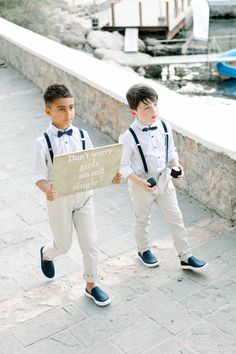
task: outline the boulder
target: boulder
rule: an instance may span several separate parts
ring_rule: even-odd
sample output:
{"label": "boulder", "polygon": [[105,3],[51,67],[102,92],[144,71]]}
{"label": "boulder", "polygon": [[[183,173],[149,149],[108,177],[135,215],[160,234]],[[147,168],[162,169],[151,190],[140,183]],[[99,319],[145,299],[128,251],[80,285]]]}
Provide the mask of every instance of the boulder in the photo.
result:
{"label": "boulder", "polygon": [[182,45],[183,44],[173,44],[171,45],[158,43],[154,46],[147,46],[146,49],[147,53],[149,53],[154,56],[160,56],[177,55],[181,55]]}
{"label": "boulder", "polygon": [[89,45],[87,41],[86,41],[83,47],[83,51],[85,51],[87,53],[94,55],[94,48],[93,48]]}
{"label": "boulder", "polygon": [[57,4],[56,4],[61,10],[65,11],[69,11],[70,9],[70,7],[67,1],[63,0],[57,0]]}
{"label": "boulder", "polygon": [[85,28],[81,25],[82,24],[76,21],[72,21],[74,22],[67,22],[65,25],[65,30],[70,31],[72,31],[80,35],[81,36],[87,36],[88,32],[89,32],[88,29]]}
{"label": "boulder", "polygon": [[138,42],[138,46],[139,52],[146,52],[146,46],[144,41],[139,38]]}
{"label": "boulder", "polygon": [[141,76],[145,76],[146,72],[144,68],[145,67],[140,66],[142,67],[138,67],[136,70],[137,73]]}
{"label": "boulder", "polygon": [[63,32],[59,35],[59,39],[61,43],[69,47],[77,49],[82,49],[86,41],[84,36],[81,36],[73,32],[65,31],[67,32]]}
{"label": "boulder", "polygon": [[144,42],[146,46],[155,46],[161,43],[160,42],[160,41],[152,37],[148,37],[146,38],[145,38]]}
{"label": "boulder", "polygon": [[145,75],[143,75],[147,78],[154,78],[158,79],[162,78],[162,66],[160,65],[154,65],[150,66],[147,66],[143,69],[145,69]]}
{"label": "boulder", "polygon": [[94,48],[102,48],[114,50],[119,51],[123,50],[124,42],[124,38],[120,33],[116,32],[112,33],[98,30],[99,31],[90,31],[87,37],[87,41],[90,46]]}
{"label": "boulder", "polygon": [[88,30],[83,27],[79,22],[74,21],[72,22],[68,22],[60,24],[58,28],[58,32],[57,36],[58,36],[60,42],[63,44],[76,49],[82,49],[84,45],[86,42],[86,36],[88,32]]}
{"label": "boulder", "polygon": [[4,68],[7,67],[6,63],[2,60],[0,58],[0,68]]}

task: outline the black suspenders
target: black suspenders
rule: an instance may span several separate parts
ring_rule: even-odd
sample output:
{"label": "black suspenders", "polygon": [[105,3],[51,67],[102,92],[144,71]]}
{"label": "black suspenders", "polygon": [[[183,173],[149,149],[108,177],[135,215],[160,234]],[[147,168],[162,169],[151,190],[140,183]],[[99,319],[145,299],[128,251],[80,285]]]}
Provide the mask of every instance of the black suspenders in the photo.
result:
{"label": "black suspenders", "polygon": [[53,164],[53,160],[54,156],[50,140],[48,135],[45,131],[44,136],[45,138],[47,143],[49,152],[51,159],[51,160]]}
{"label": "black suspenders", "polygon": [[133,136],[134,139],[137,147],[138,149],[143,163],[144,169],[146,173],[148,172],[148,168],[146,162],[144,154],[138,139],[135,133],[131,127],[129,127],[129,130]]}
{"label": "black suspenders", "polygon": [[81,137],[82,145],[82,149],[85,150],[85,140],[84,133],[82,129],[79,129]]}
{"label": "black suspenders", "polygon": [[165,139],[166,155],[166,164],[168,161],[168,155],[169,143],[169,139],[167,127],[164,121],[161,120],[162,125],[165,133]]}
{"label": "black suspenders", "polygon": [[[53,151],[52,146],[48,135],[45,131],[44,136],[45,137],[47,144],[48,148],[52,163],[53,163],[54,154]],[[82,129],[79,129],[79,130],[81,137],[82,145],[82,149],[85,150],[85,140],[84,133]]]}
{"label": "black suspenders", "polygon": [[[132,135],[135,141],[136,145],[138,149],[143,163],[144,169],[144,170],[147,174],[148,170],[148,169],[144,154],[142,148],[136,135],[134,131],[130,126],[128,129]],[[169,143],[168,130],[166,125],[164,121],[161,120],[162,125],[164,130],[165,138],[166,157],[166,164],[168,161],[168,153]]]}

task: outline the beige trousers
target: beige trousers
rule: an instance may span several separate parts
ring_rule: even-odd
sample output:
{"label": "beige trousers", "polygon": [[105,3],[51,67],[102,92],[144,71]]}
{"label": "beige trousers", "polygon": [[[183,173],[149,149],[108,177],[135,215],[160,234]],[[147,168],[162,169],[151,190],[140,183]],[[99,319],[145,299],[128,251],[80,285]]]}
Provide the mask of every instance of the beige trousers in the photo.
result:
{"label": "beige trousers", "polygon": [[44,255],[50,260],[51,260],[58,256],[67,252],[71,248],[73,225],[74,225],[76,231],[79,244],[83,257],[84,272],[83,277],[88,282],[93,282],[96,280],[97,270],[97,249],[96,244],[97,236],[94,217],[93,202],[92,198],[93,192],[89,191],[90,192],[79,193],[55,199],[53,202],[48,202],[48,215],[53,237],[53,242],[48,244],[44,249]]}
{"label": "beige trousers", "polygon": [[[142,253],[150,249],[150,243],[148,233],[151,215],[151,207],[154,202],[158,205],[162,215],[168,225],[173,238],[174,244],[179,256],[183,259],[187,259],[191,254],[185,228],[183,221],[182,214],[179,208],[175,189],[170,175],[170,171],[167,167],[161,174],[158,179],[158,189],[154,192],[149,192],[130,181],[129,182],[129,189],[133,205],[134,215],[134,230],[138,251]],[[150,176],[141,175],[142,178],[149,178]]]}

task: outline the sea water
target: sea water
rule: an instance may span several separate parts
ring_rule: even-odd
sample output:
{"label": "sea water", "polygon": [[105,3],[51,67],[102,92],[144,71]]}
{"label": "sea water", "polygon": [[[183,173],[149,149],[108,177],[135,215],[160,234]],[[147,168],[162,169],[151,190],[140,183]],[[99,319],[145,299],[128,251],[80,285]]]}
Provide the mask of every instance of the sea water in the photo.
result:
{"label": "sea water", "polygon": [[[197,64],[170,65],[163,68],[161,82],[171,89],[184,95],[193,96],[198,100],[207,102],[211,105],[225,104],[228,105],[232,104],[235,105],[236,93],[236,79],[224,77],[217,72],[215,63]],[[221,52],[227,51],[236,48],[236,19],[211,19],[209,27],[209,42],[205,44],[206,46],[206,51]],[[189,29],[181,33],[180,38],[184,38],[188,39],[192,34],[192,28]]]}

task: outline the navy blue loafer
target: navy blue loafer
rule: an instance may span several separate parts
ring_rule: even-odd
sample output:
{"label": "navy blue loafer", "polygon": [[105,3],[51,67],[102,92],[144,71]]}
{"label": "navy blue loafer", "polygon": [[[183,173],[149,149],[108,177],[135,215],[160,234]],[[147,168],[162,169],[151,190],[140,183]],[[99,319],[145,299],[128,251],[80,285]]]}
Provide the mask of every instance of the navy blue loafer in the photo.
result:
{"label": "navy blue loafer", "polygon": [[107,294],[101,289],[97,286],[96,286],[89,292],[86,288],[85,291],[85,295],[93,299],[95,303],[99,306],[104,306],[108,305],[111,301],[111,299],[108,294]]}
{"label": "navy blue loafer", "polygon": [[43,260],[43,250],[44,246],[42,246],[40,250],[41,264],[41,269],[44,275],[49,278],[53,278],[55,275],[55,273],[54,262],[50,260],[49,261],[45,260]]}
{"label": "navy blue loafer", "polygon": [[150,250],[144,251],[142,255],[139,251],[138,253],[138,257],[145,266],[150,267],[155,267],[159,265],[159,263],[158,259],[154,256]]}
{"label": "navy blue loafer", "polygon": [[192,256],[188,258],[187,262],[185,262],[181,260],[180,264],[182,268],[183,269],[200,270],[202,270],[206,268],[207,267],[207,263],[204,261],[200,260],[193,256]]}

